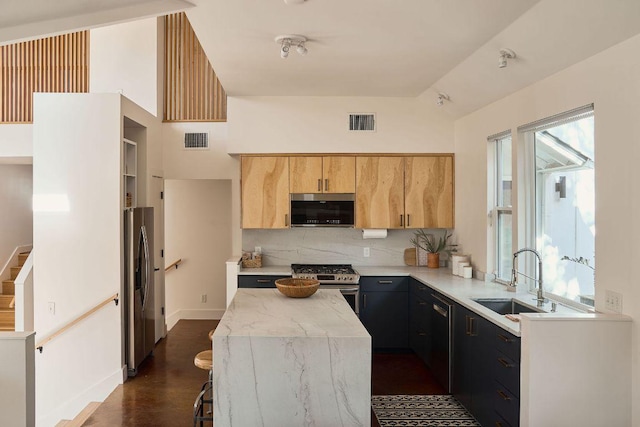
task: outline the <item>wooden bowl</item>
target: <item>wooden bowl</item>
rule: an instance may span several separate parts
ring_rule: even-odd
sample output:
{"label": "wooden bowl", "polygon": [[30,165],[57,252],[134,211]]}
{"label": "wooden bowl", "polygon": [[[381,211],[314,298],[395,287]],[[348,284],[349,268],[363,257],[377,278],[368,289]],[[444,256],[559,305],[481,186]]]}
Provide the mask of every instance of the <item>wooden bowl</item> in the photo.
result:
{"label": "wooden bowl", "polygon": [[319,286],[319,281],[312,279],[288,278],[283,279],[279,279],[275,281],[276,286],[281,293],[288,297],[297,298],[305,298],[314,294],[317,290]]}

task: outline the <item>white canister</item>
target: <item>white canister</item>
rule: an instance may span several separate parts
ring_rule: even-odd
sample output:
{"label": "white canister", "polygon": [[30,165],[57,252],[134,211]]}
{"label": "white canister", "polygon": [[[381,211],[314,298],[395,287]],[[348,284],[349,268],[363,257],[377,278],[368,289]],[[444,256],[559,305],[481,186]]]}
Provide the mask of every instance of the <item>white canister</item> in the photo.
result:
{"label": "white canister", "polygon": [[467,261],[459,261],[457,265],[457,275],[461,277],[463,276],[463,271],[464,267],[470,266],[470,263]]}
{"label": "white canister", "polygon": [[463,254],[452,254],[451,256],[452,268],[452,274],[455,275],[461,275],[461,271],[460,273],[459,270],[458,264],[461,262],[468,262],[469,260],[469,255]]}
{"label": "white canister", "polygon": [[472,267],[470,266],[464,266],[463,269],[463,278],[467,279],[472,278]]}

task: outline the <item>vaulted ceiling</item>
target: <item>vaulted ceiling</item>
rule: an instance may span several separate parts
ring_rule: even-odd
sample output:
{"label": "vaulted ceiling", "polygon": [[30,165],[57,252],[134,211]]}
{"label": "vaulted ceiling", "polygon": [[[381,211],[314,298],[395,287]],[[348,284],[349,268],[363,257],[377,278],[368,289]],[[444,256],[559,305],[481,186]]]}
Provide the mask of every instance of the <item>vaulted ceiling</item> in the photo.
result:
{"label": "vaulted ceiling", "polygon": [[[0,0],[0,43],[42,35],[185,10],[227,93],[231,96],[364,96],[421,97],[435,101],[438,92],[446,92],[451,100],[443,108],[455,117],[464,115],[591,56],[640,32],[640,1],[636,0],[326,0],[191,0],[191,4],[181,0],[34,0],[28,1]],[[309,39],[305,57],[292,52],[287,59],[281,59],[274,38],[281,34],[301,34]],[[506,46],[518,55],[504,68],[498,68],[498,51]]]}

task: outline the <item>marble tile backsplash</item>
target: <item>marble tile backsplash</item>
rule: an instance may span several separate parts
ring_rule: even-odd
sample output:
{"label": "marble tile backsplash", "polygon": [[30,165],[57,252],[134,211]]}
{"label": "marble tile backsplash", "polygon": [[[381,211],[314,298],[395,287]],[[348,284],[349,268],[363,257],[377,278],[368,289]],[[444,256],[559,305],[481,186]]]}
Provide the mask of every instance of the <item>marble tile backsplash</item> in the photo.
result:
{"label": "marble tile backsplash", "polygon": [[[389,266],[399,266],[404,265],[404,249],[412,247],[410,240],[414,234],[413,230],[388,230],[387,238],[381,239],[362,239],[362,229],[336,228],[294,228],[285,230],[243,230],[243,251],[253,251],[256,246],[262,247],[263,265],[267,266],[282,265],[288,265],[294,263],[313,263],[365,265],[370,266],[380,265]],[[370,257],[364,257],[364,248],[370,248]]]}

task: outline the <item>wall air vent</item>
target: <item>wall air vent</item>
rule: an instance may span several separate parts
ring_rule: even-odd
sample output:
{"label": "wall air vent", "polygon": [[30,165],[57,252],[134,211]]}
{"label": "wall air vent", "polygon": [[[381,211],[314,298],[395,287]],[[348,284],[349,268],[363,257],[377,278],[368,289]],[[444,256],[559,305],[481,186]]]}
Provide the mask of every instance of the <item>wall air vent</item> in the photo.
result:
{"label": "wall air vent", "polygon": [[208,133],[185,133],[184,144],[184,149],[191,150],[205,150],[209,149]]}
{"label": "wall air vent", "polygon": [[349,113],[349,131],[376,131],[376,122],[374,113]]}

